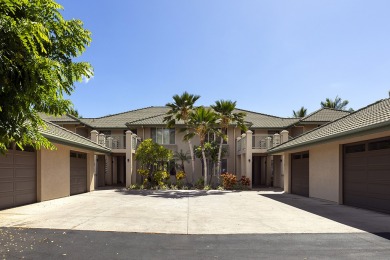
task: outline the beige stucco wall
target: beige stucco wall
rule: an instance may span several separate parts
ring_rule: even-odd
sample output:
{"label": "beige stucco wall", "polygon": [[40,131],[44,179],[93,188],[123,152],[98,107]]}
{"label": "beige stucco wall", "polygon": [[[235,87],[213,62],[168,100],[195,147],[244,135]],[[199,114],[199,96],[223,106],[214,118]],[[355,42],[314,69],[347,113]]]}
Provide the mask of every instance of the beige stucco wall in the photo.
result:
{"label": "beige stucco wall", "polygon": [[63,145],[55,144],[58,149],[53,151],[45,149],[38,151],[38,170],[37,174],[38,176],[37,180],[38,184],[38,201],[43,201],[69,196],[70,194],[70,151],[69,147]]}
{"label": "beige stucco wall", "polygon": [[312,197],[319,198],[335,202],[339,202],[340,180],[340,159],[339,161],[340,153],[339,144],[334,142],[333,143],[325,144],[311,148],[309,151],[309,196]]}
{"label": "beige stucco wall", "polygon": [[64,145],[54,143],[56,150],[52,150],[42,149],[37,152],[37,197],[38,201],[44,201],[69,196],[70,194],[70,151],[74,151],[87,153],[87,191],[93,191],[94,189],[95,168],[94,153],[91,151],[80,149]]}

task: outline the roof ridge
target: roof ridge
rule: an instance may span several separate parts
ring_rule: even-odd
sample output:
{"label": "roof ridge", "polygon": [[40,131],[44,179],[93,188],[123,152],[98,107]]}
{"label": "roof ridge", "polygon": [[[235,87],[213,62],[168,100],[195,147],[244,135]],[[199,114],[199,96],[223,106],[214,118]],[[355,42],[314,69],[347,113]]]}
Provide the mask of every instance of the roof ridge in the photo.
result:
{"label": "roof ridge", "polygon": [[82,139],[86,140],[103,148],[107,149],[107,147],[103,146],[98,143],[96,143],[91,140],[76,133],[69,130],[58,125],[44,119],[42,119],[47,125],[47,123],[66,132],[70,133],[79,137]]}
{"label": "roof ridge", "polygon": [[147,117],[141,118],[131,121],[127,122],[126,125],[129,124],[133,123],[147,119],[149,119],[157,117],[163,115],[165,115],[165,113],[161,114],[160,114]]}
{"label": "roof ridge", "polygon": [[249,112],[255,114],[267,116],[280,119],[287,119],[289,118],[285,118],[277,116],[267,114],[253,111],[248,110],[239,108],[235,108],[238,110],[244,111],[245,112]]}
{"label": "roof ridge", "polygon": [[[158,107],[160,106],[148,106],[149,107],[146,107],[130,110],[123,112],[112,114],[104,116],[91,118],[84,118],[87,119],[101,119],[105,118],[119,115],[124,114],[131,112],[134,112],[146,109]],[[161,106],[161,107],[165,107],[163,106]]]}

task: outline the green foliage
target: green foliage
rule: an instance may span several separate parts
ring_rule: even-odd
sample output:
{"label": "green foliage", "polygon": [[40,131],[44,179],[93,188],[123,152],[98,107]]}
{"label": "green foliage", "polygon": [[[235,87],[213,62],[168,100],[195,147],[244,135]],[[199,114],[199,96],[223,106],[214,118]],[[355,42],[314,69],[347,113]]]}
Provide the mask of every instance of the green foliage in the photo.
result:
{"label": "green foliage", "polygon": [[194,187],[197,189],[203,189],[204,187],[204,183],[205,183],[203,178],[199,178],[195,183]]}
{"label": "green foliage", "polygon": [[307,114],[307,109],[302,106],[299,110],[295,111],[294,109],[293,112],[293,117],[298,118],[302,118],[306,116]]}
{"label": "green foliage", "polygon": [[83,28],[83,23],[79,20],[64,20],[59,10],[64,8],[52,0],[0,0],[0,152],[5,152],[10,143],[15,143],[20,147],[30,145],[37,149],[41,147],[54,148],[39,132],[39,128],[45,127],[44,121],[39,116],[39,112],[56,115],[61,115],[67,113],[75,113],[71,101],[66,99],[65,95],[70,95],[74,90],[74,81],[81,81],[83,77],[90,78],[93,74],[91,64],[84,62],[74,62],[73,59],[80,56],[91,42],[91,33]]}
{"label": "green foliage", "polygon": [[147,179],[144,179],[144,184],[146,185],[148,181],[152,184],[157,184],[160,186],[164,184],[164,180],[168,179],[170,175],[167,171],[167,167],[168,163],[173,157],[172,151],[160,145],[153,142],[152,139],[147,139],[140,143],[137,149],[135,155],[135,159],[141,164],[141,168],[137,170],[138,174],[139,174]]}
{"label": "green foliage", "polygon": [[164,181],[170,177],[169,173],[167,171],[159,170],[157,171],[155,171],[153,175],[154,180],[156,181],[159,186],[160,186],[164,185]]}
{"label": "green foliage", "polygon": [[321,102],[321,107],[326,108],[331,108],[339,110],[346,110],[346,107],[349,103],[348,99],[343,101],[340,97],[336,96],[337,97],[333,100],[329,98],[326,98],[326,100]]}
{"label": "green foliage", "polygon": [[206,134],[213,133],[217,131],[217,123],[218,117],[216,113],[211,109],[207,109],[201,106],[196,108],[190,115],[188,125],[188,129],[187,133],[184,137],[184,140],[191,140],[194,136],[198,136],[200,141],[200,145],[202,153],[204,172],[204,182],[207,183],[207,175],[208,177],[207,168],[207,162],[205,154],[205,149],[204,149]]}
{"label": "green foliage", "polygon": [[213,188],[209,185],[205,185],[207,186],[203,186],[205,187],[202,189],[207,191],[212,189]]}
{"label": "green foliage", "polygon": [[169,110],[164,118],[164,122],[166,122],[168,127],[173,127],[176,123],[178,121],[183,121],[185,125],[186,124],[188,123],[189,117],[193,110],[195,102],[200,98],[200,96],[191,94],[185,91],[182,95],[174,95],[173,98],[174,102],[170,103],[168,103],[165,105],[171,109]]}
{"label": "green foliage", "polygon": [[176,180],[179,181],[180,181],[186,177],[185,172],[183,171],[178,171],[176,174]]}

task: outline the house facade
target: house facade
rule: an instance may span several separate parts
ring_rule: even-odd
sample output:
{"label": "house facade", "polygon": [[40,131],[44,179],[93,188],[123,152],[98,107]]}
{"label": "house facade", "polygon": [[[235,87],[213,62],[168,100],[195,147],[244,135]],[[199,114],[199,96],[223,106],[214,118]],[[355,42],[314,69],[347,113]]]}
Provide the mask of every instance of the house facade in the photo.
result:
{"label": "house facade", "polygon": [[[138,142],[149,138],[174,152],[181,150],[185,152],[189,151],[188,143],[183,140],[184,134],[180,129],[185,127],[179,123],[172,129],[168,129],[163,120],[169,108],[165,107],[149,107],[97,118],[75,118],[71,116],[66,116],[59,118],[45,118],[63,127],[89,138],[93,141],[110,148],[111,154],[96,156],[96,187],[108,185],[130,185],[141,181],[140,177],[136,175],[137,164],[133,157]],[[323,108],[301,119],[293,118],[283,118],[239,109],[235,112],[242,112],[246,114],[245,120],[249,127],[249,132],[243,133],[239,127],[232,125],[227,129],[228,140],[222,145],[227,152],[221,162],[221,172],[235,173],[238,177],[243,176],[250,178],[252,187],[269,186],[284,187],[284,179],[280,164],[282,160],[279,155],[269,155],[268,150],[284,141],[324,124],[349,114],[349,112]],[[202,177],[202,162],[198,157],[195,161],[195,174],[191,177],[191,163],[185,164],[185,170],[189,179],[196,180]],[[192,141],[192,145],[199,145],[199,140],[195,137]],[[215,169],[210,169],[211,176],[216,175]],[[216,140],[215,136],[210,135],[208,140]]]}

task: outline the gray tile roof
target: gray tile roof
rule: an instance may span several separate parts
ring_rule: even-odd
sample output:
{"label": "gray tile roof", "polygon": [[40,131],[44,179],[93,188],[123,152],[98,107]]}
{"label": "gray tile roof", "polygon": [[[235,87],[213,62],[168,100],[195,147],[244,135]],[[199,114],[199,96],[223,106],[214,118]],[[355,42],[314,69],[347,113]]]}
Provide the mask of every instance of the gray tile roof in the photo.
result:
{"label": "gray tile roof", "polygon": [[58,123],[75,123],[75,124],[79,123],[79,120],[75,117],[70,115],[66,115],[58,116],[48,115],[44,113],[39,113],[39,116],[43,119],[47,121]]}
{"label": "gray tile roof", "polygon": [[106,153],[110,152],[110,149],[93,142],[92,141],[73,132],[59,126],[46,120],[44,120],[46,124],[46,129],[40,127],[39,131],[42,135],[48,139],[53,142],[57,142],[68,145],[85,149],[90,150]]}
{"label": "gray tile roof", "polygon": [[255,128],[266,128],[283,129],[299,121],[299,119],[295,118],[282,118],[278,117],[250,111],[240,109],[235,110],[238,112],[242,112],[246,113],[245,121],[246,121],[252,124],[250,128],[252,129]]}
{"label": "gray tile roof", "polygon": [[[168,111],[168,107],[147,107],[140,109],[134,110],[112,115],[110,115],[98,118],[81,118],[80,121],[89,125],[94,128],[101,129],[120,128],[127,129],[126,123],[149,118],[164,114]],[[162,119],[160,124],[163,124]]]}
{"label": "gray tile roof", "polygon": [[377,129],[383,127],[390,127],[390,99],[384,99],[370,105],[330,123],[324,125],[311,131],[305,133],[289,141],[269,150],[270,153],[274,153],[312,144],[337,138],[341,138],[352,134],[368,130]]}
{"label": "gray tile roof", "polygon": [[[126,129],[126,125],[132,126],[147,125],[165,125],[163,118],[170,108],[161,106],[159,107],[149,107],[130,111],[98,118],[79,118],[80,121],[94,128],[99,129],[121,128]],[[238,109],[235,112],[245,112],[248,116],[244,119],[251,124],[251,128],[273,128],[282,129],[298,121],[298,119],[292,118],[282,118],[254,112]]]}
{"label": "gray tile roof", "polygon": [[330,108],[322,108],[302,118],[300,121],[305,123],[310,122],[329,122],[334,121],[340,118],[350,114],[350,112],[348,111],[338,110]]}

